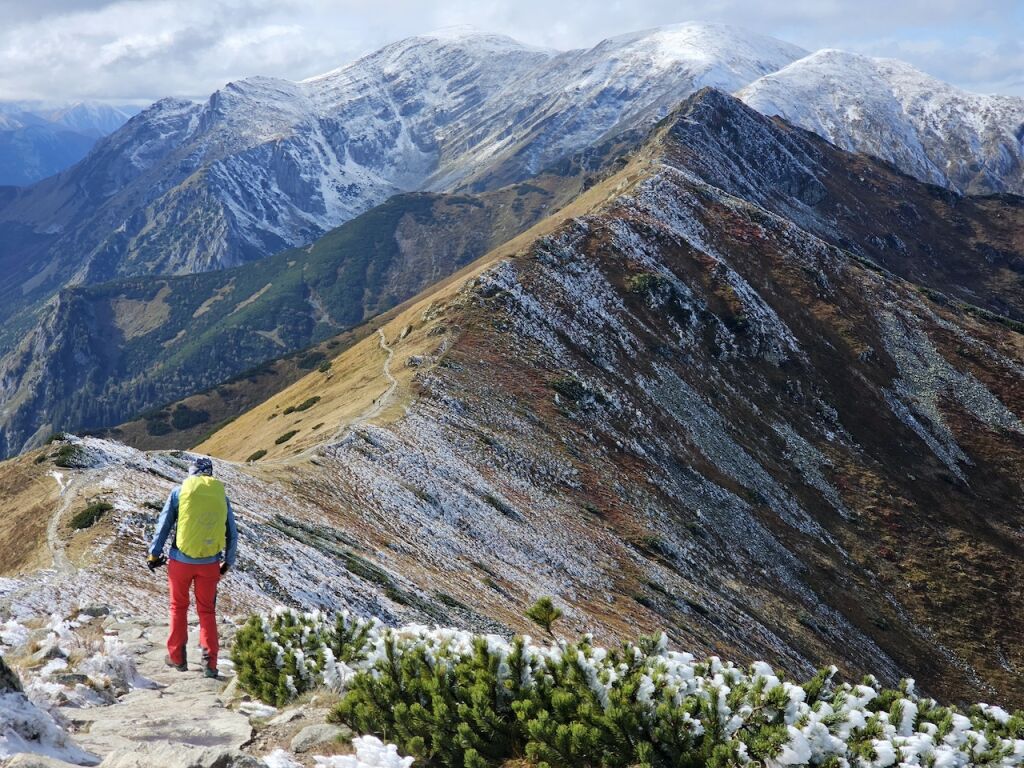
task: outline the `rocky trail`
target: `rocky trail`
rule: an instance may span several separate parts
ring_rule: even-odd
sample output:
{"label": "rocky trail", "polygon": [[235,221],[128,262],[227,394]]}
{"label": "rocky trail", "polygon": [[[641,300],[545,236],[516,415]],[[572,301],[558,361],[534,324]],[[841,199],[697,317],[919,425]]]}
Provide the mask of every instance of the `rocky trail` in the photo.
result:
{"label": "rocky trail", "polygon": [[[252,700],[236,686],[233,667],[228,657],[234,626],[222,623],[222,651],[219,680],[204,678],[198,663],[198,631],[193,625],[189,633],[189,670],[185,673],[165,665],[167,625],[146,620],[107,617],[102,624],[107,636],[116,635],[124,652],[134,663],[135,675],[128,689],[106,706],[76,706],[74,700],[51,709],[77,745],[94,757],[87,762],[70,763],[45,754],[22,752],[0,763],[13,768],[66,768],[72,765],[96,765],[106,768],[287,768],[325,763],[313,762],[312,750],[329,755],[349,751],[347,744],[352,732],[325,722],[328,702],[307,701],[283,712]],[[67,686],[87,677],[70,673],[56,677]]]}

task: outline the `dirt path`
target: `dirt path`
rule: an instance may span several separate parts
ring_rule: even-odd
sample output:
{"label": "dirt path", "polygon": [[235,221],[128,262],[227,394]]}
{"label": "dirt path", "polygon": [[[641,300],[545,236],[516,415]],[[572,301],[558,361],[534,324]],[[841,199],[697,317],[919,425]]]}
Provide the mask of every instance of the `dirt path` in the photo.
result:
{"label": "dirt path", "polygon": [[83,472],[66,480],[67,475],[55,470],[51,475],[60,487],[61,503],[48,522],[46,531],[47,545],[51,555],[54,570],[58,576],[73,574],[76,569],[66,555],[64,542],[60,536],[59,530],[60,524],[72,503],[77,497],[77,491],[84,481],[85,473]]}
{"label": "dirt path", "polygon": [[372,406],[360,416],[348,424],[346,428],[360,424],[378,416],[390,402],[398,386],[398,382],[391,372],[391,367],[394,356],[394,350],[388,343],[383,330],[378,328],[380,347],[386,352],[386,358],[383,364],[383,374],[389,382],[389,387],[382,395],[375,399]]}
{"label": "dirt path", "polygon": [[[341,425],[333,435],[324,443],[317,443],[293,455],[277,459],[276,463],[290,463],[315,456],[323,446],[340,442],[352,428],[379,416],[390,403],[398,386],[398,382],[391,372],[391,368],[394,357],[394,350],[388,343],[386,335],[382,329],[377,329],[380,347],[385,351],[386,357],[382,366],[382,373],[389,383],[387,390],[376,398],[370,406],[365,411],[355,418]],[[274,463],[274,461],[263,461],[264,465]],[[233,462],[243,466],[245,462]]]}

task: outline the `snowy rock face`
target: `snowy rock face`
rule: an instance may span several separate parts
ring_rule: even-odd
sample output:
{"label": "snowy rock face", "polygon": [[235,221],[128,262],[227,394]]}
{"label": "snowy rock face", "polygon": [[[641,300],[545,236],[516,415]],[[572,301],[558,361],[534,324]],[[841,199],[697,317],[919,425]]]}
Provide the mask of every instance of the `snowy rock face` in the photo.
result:
{"label": "snowy rock face", "polygon": [[799,60],[746,86],[736,94],[752,107],[767,115],[778,115],[795,124],[813,131],[846,150],[870,154],[888,161],[914,177],[966,193],[1024,192],[1024,98],[982,95],[965,92],[929,76],[898,60],[873,58],[836,50],[821,50]]}
{"label": "snowy rock face", "polygon": [[486,187],[523,178],[608,133],[651,123],[703,84],[733,90],[800,57],[804,50],[728,27],[681,25],[609,40],[588,51],[556,52],[533,49],[500,36],[466,33],[410,38],[327,74],[299,83],[260,77],[228,84],[202,105],[168,99],[157,103],[100,144],[80,166],[22,193],[0,209],[0,228],[19,244],[19,258],[11,264],[19,290],[17,304],[66,282],[98,282],[120,274],[193,272],[227,267],[311,240],[397,192],[418,189],[449,190],[464,182]]}

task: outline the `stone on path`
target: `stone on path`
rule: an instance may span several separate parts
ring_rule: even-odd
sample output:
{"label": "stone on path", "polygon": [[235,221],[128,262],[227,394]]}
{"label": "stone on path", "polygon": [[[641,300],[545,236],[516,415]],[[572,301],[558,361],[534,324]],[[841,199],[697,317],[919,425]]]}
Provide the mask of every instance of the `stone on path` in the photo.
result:
{"label": "stone on path", "polygon": [[80,768],[74,764],[70,763],[51,757],[30,753],[17,753],[4,765],[8,768]]}
{"label": "stone on path", "polygon": [[178,768],[265,768],[265,763],[261,760],[236,749],[201,747],[163,742],[141,749],[122,749],[109,754],[98,768]]}
{"label": "stone on path", "polygon": [[353,734],[351,730],[346,727],[327,723],[320,723],[307,726],[298,732],[291,741],[290,746],[292,752],[299,753],[306,752],[316,746],[341,740],[350,740]]}

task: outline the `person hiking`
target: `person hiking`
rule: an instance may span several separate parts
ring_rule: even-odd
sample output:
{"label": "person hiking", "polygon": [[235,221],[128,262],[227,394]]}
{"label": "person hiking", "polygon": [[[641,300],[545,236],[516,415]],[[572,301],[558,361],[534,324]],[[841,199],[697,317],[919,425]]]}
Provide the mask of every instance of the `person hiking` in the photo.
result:
{"label": "person hiking", "polygon": [[[199,638],[204,676],[212,678],[218,677],[219,641],[215,610],[217,588],[220,579],[234,565],[237,549],[237,530],[233,513],[222,483],[213,478],[213,462],[207,457],[197,457],[190,464],[187,478],[170,492],[157,523],[156,532],[148,551],[147,564],[151,572],[166,564],[169,588],[170,620],[166,663],[180,671],[187,671],[188,610],[190,603],[190,591],[193,585],[200,628]],[[172,527],[176,533],[167,558],[162,554]]]}

